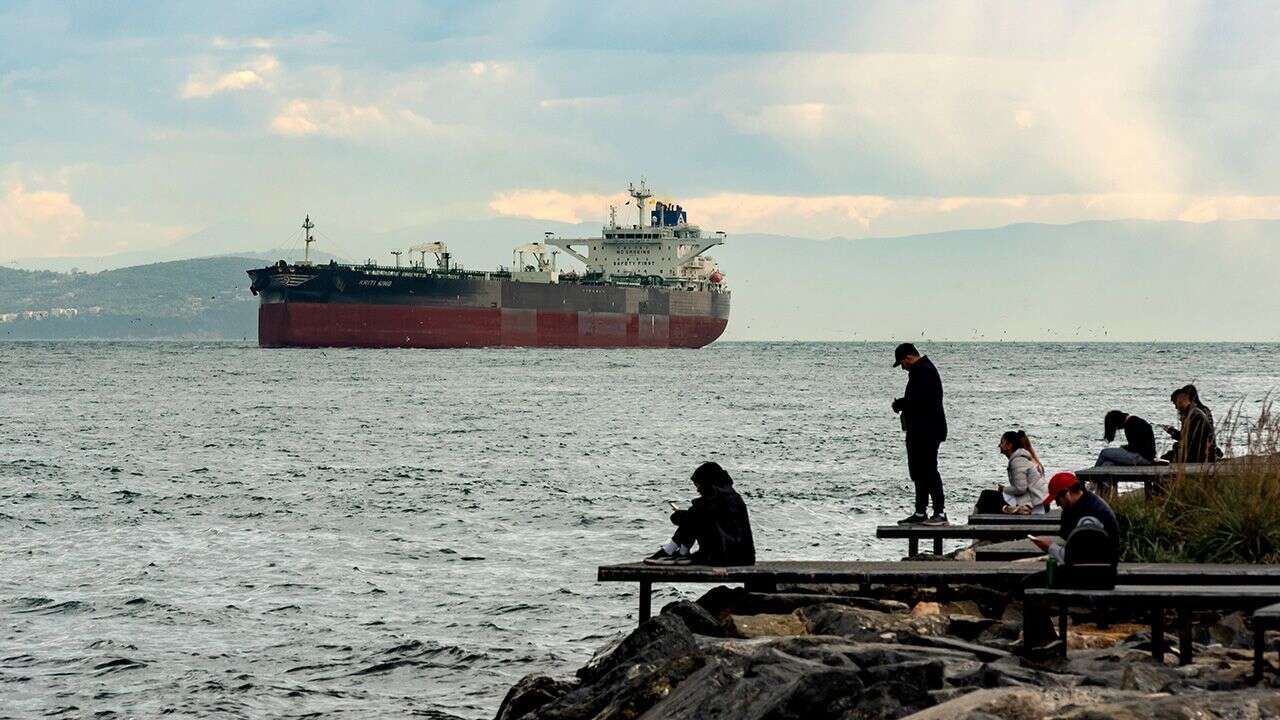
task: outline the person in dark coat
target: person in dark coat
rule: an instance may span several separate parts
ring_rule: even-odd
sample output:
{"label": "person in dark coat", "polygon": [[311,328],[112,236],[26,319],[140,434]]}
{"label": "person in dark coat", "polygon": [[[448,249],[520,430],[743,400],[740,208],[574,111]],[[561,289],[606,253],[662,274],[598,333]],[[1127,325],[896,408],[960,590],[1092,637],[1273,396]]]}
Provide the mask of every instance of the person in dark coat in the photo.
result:
{"label": "person in dark coat", "polygon": [[691,478],[699,496],[692,500],[688,509],[675,509],[669,518],[677,528],[671,539],[652,555],[644,563],[680,565],[695,564],[730,566],[754,565],[755,560],[754,541],[747,509],[740,495],[734,490],[731,476],[716,462],[705,462],[696,469]]}
{"label": "person in dark coat", "polygon": [[1214,462],[1222,455],[1216,444],[1215,430],[1211,417],[1199,400],[1198,395],[1193,386],[1186,386],[1171,393],[1171,399],[1180,417],[1180,427],[1164,426],[1165,430],[1175,441],[1172,449],[1162,456],[1165,460],[1176,463],[1197,463]]}
{"label": "person in dark coat", "polygon": [[[1088,558],[1088,562],[1114,565],[1118,562],[1119,546],[1119,528],[1117,519],[1112,509],[1102,498],[1086,489],[1072,472],[1061,472],[1054,475],[1049,484],[1049,494],[1044,503],[1046,507],[1055,502],[1062,508],[1059,537],[1068,540],[1074,531],[1088,518],[1090,524],[1096,523],[1106,535],[1107,541],[1099,556]],[[1060,562],[1067,563],[1067,546],[1052,538],[1033,538],[1033,543]]]}
{"label": "person in dark coat", "polygon": [[1108,411],[1104,419],[1104,439],[1109,443],[1114,441],[1118,430],[1124,430],[1126,442],[1123,446],[1103,448],[1098,457],[1095,466],[1133,466],[1150,465],[1155,462],[1156,452],[1154,432],[1150,423],[1140,417],[1117,410]]}
{"label": "person in dark coat", "polygon": [[[893,401],[892,409],[900,414],[900,421],[905,434],[909,475],[915,487],[915,512],[898,524],[947,525],[942,479],[938,470],[938,455],[940,444],[946,440],[948,431],[943,402],[943,388],[939,373],[929,358],[920,354],[912,343],[901,343],[895,350],[894,367],[901,367],[909,374],[904,396]],[[933,515],[925,514],[931,499],[933,506]]]}

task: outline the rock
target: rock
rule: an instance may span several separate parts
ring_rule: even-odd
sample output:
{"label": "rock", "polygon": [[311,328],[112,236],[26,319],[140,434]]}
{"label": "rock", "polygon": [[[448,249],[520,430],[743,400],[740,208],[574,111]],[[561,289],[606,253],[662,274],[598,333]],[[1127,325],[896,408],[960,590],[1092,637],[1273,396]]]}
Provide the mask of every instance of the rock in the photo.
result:
{"label": "rock", "polygon": [[741,588],[732,588],[725,586],[715,586],[705,593],[695,602],[714,616],[718,617],[727,612],[734,605],[736,598],[746,592]]}
{"label": "rock", "polygon": [[590,684],[585,683],[527,715],[527,720],[630,720],[646,713],[651,707],[665,698],[706,665],[707,657],[697,654],[689,654],[659,662],[619,665]]}
{"label": "rock", "polygon": [[985,662],[989,662],[1009,657],[1010,653],[1004,650],[964,641],[948,637],[922,636],[908,636],[901,639],[905,644],[954,650],[971,654],[976,658]]}
{"label": "rock", "polygon": [[800,609],[822,604],[830,604],[857,607],[885,612],[905,612],[908,606],[904,603],[895,600],[875,598],[856,595],[825,595],[805,593],[745,593],[735,599],[733,610],[740,614],[775,613],[790,613]]}
{"label": "rock", "polygon": [[808,629],[804,620],[795,613],[783,614],[730,615],[726,622],[730,634],[739,638],[775,637],[801,635],[808,634]]}
{"label": "rock", "polygon": [[696,634],[717,637],[723,637],[725,633],[719,620],[699,604],[685,600],[680,600],[668,604],[662,608],[661,614],[673,616],[680,619],[691,632]]}
{"label": "rock", "polygon": [[616,668],[645,663],[657,663],[692,653],[698,648],[690,631],[680,619],[672,615],[660,615],[648,619],[629,635],[599,651],[588,663],[577,671],[577,677],[585,683],[593,683]]}
{"label": "rock", "polygon": [[882,682],[906,683],[927,690],[937,690],[943,688],[945,667],[942,661],[934,659],[922,659],[871,667],[864,669],[861,676],[864,682],[869,685]]}
{"label": "rock", "polygon": [[835,635],[858,640],[874,642],[887,639],[891,640],[906,635],[944,635],[947,627],[947,618],[937,615],[925,617],[901,614],[890,614],[859,608],[829,605],[823,605],[799,611],[806,621],[810,634]]}
{"label": "rock", "polygon": [[817,652],[823,643],[797,643],[793,640],[726,644],[707,661],[706,665],[678,686],[650,710],[651,717],[667,720],[701,720],[705,718],[740,718],[744,720],[837,720],[846,708],[853,707],[862,699],[863,685],[857,669],[845,661],[841,667],[787,653],[787,647],[802,647],[811,652]]}
{"label": "rock", "polygon": [[989,628],[999,622],[993,619],[966,615],[950,615],[948,622],[948,634],[970,641],[974,640]]}
{"label": "rock", "polygon": [[911,610],[912,616],[933,616],[942,614],[942,605],[937,602],[918,602]]}
{"label": "rock", "polygon": [[553,701],[558,700],[578,685],[574,679],[556,678],[544,675],[530,674],[521,679],[508,692],[502,702],[496,716],[496,720],[517,720]]}
{"label": "rock", "polygon": [[1213,641],[1227,647],[1244,648],[1253,648],[1253,637],[1246,624],[1243,613],[1237,612],[1225,616],[1209,628],[1209,634]]}
{"label": "rock", "polygon": [[[1091,707],[1100,702],[1137,698],[1137,694],[1097,688],[1044,689],[1022,688],[981,689],[907,716],[904,720],[990,720],[994,718],[1001,720],[1038,720],[1056,716],[1059,709],[1075,706]],[[1131,716],[1104,715],[1097,718],[1125,717]]]}
{"label": "rock", "polygon": [[1068,673],[1051,672],[1023,666],[1015,655],[988,663],[983,669],[982,686],[989,688],[996,687],[1025,686],[1038,688],[1061,687],[1072,687],[1082,684],[1084,677]]}
{"label": "rock", "polygon": [[958,561],[976,561],[977,557],[975,548],[971,547],[966,547],[958,550],[951,556]]}
{"label": "rock", "polygon": [[942,613],[946,615],[962,615],[982,618],[984,614],[976,601],[970,600],[957,600],[947,602],[942,605]]}

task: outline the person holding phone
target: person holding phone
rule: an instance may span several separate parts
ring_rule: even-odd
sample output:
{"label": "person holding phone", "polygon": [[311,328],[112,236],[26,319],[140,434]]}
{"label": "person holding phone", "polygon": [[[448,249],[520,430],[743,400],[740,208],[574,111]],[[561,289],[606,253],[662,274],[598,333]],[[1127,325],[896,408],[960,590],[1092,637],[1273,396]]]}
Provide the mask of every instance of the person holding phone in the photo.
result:
{"label": "person holding phone", "polygon": [[746,504],[734,488],[731,476],[716,462],[706,462],[699,466],[690,477],[699,496],[692,500],[688,509],[681,509],[675,503],[668,501],[672,511],[670,518],[676,529],[671,539],[645,560],[645,564],[666,565],[698,564],[728,566],[754,565],[755,559],[754,541]]}
{"label": "person holding phone", "polygon": [[[1096,494],[1087,490],[1072,472],[1059,472],[1051,478],[1048,487],[1048,496],[1044,502],[1045,508],[1055,501],[1062,509],[1059,538],[1067,539],[1078,526],[1086,524],[1099,526],[1107,537],[1106,557],[1090,558],[1090,562],[1100,562],[1114,564],[1118,562],[1119,546],[1119,527],[1115,514],[1106,502]],[[1033,543],[1061,563],[1067,563],[1066,547],[1056,538],[1027,536]]]}

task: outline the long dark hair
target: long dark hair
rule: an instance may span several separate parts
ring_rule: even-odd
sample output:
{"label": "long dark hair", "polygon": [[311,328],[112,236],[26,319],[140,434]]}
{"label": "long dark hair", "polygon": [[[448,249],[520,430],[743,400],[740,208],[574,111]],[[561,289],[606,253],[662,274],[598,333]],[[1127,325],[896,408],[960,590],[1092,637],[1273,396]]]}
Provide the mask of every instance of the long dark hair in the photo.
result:
{"label": "long dark hair", "polygon": [[1104,439],[1108,442],[1114,441],[1118,430],[1122,428],[1128,417],[1127,413],[1117,410],[1111,410],[1104,416]]}
{"label": "long dark hair", "polygon": [[704,492],[714,489],[731,487],[733,482],[731,477],[718,463],[709,461],[702,464],[693,472],[691,479],[700,492]]}

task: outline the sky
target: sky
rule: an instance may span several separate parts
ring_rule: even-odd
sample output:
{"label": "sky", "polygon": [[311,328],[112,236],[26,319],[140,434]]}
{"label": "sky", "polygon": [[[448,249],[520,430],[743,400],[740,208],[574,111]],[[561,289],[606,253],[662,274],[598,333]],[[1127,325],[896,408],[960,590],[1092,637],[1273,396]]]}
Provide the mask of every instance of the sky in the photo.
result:
{"label": "sky", "polygon": [[1280,4],[1176,2],[783,2],[721,3],[484,2],[64,3],[0,1],[0,259],[105,254],[162,247],[204,228],[231,221],[292,230],[301,214],[376,233],[450,218],[522,217],[571,222],[598,221],[628,182],[644,176],[662,197],[679,200],[705,228],[809,237],[882,237],[1029,222],[1059,223],[1127,218],[1191,221],[1280,218],[1280,82]]}

